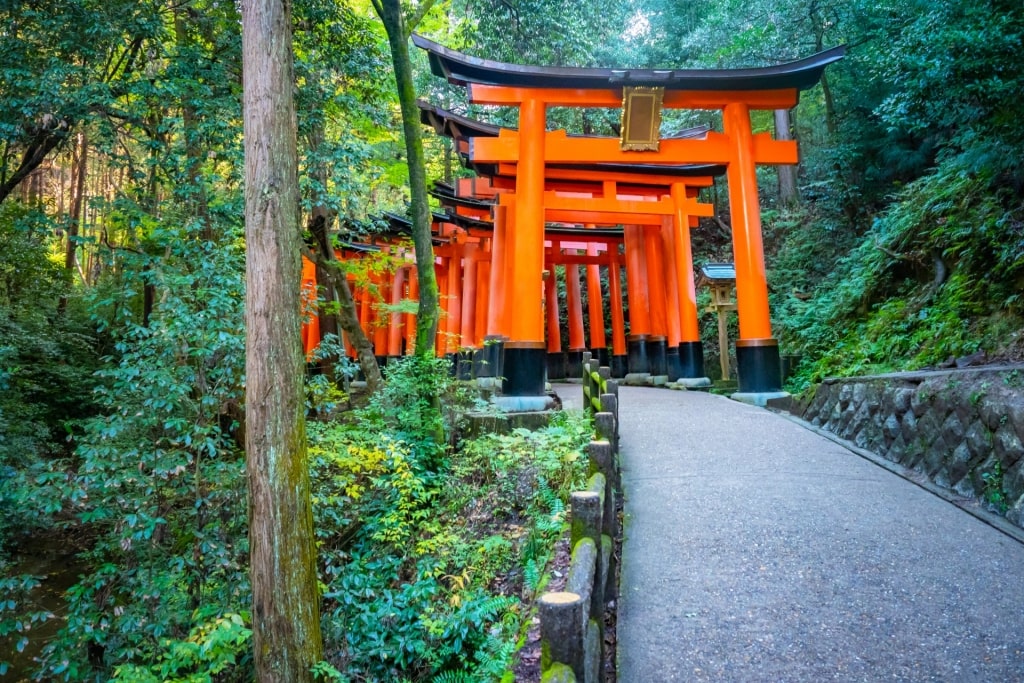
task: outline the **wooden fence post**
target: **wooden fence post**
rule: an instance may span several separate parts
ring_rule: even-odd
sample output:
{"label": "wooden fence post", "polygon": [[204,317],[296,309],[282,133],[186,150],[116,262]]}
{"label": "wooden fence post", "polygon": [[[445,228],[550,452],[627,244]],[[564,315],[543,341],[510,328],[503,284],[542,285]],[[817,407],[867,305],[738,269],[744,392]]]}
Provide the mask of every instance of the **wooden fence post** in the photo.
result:
{"label": "wooden fence post", "polygon": [[584,602],[584,597],[572,591],[544,593],[538,601],[541,637],[541,672],[547,671],[555,661],[564,664],[571,668],[577,681],[584,682],[584,635],[588,619],[588,603]]}

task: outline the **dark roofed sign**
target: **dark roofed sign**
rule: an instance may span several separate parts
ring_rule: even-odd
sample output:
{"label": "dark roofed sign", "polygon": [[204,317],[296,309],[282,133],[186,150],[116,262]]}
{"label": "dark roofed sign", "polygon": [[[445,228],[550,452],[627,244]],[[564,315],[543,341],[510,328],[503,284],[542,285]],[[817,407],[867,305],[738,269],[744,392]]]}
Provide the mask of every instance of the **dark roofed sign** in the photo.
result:
{"label": "dark roofed sign", "polygon": [[701,267],[701,274],[702,278],[712,283],[719,283],[727,281],[734,281],[736,277],[735,267],[733,263],[709,263]]}

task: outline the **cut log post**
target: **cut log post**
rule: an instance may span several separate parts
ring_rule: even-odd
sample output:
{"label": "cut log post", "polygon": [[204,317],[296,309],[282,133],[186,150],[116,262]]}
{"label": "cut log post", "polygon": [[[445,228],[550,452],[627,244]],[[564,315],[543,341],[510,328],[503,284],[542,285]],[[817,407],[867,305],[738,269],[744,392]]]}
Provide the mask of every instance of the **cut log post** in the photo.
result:
{"label": "cut log post", "polygon": [[[597,545],[589,538],[582,538],[573,548],[571,561],[566,583],[566,590],[579,595],[584,602],[588,618],[598,618],[603,612],[603,590],[601,595],[596,595],[595,586],[595,579],[597,575],[599,554]],[[581,639],[583,633],[581,629]]]}
{"label": "cut log post", "polygon": [[566,585],[567,590],[579,595],[587,607],[587,615],[584,619],[583,629],[580,635],[583,670],[581,674],[581,680],[587,683],[596,682],[601,670],[603,635],[604,588],[595,584],[599,571],[598,563],[600,555],[597,545],[589,538],[583,538],[574,548]]}
{"label": "cut log post", "polygon": [[579,683],[571,668],[561,663],[554,663],[548,671],[542,672],[541,683]]}
{"label": "cut log post", "polygon": [[[616,418],[612,412],[607,412],[601,411],[594,416],[595,427],[598,437],[602,440],[607,440],[612,446],[613,453],[618,453],[618,441],[616,432],[617,422]],[[602,400],[602,408],[606,403]],[[606,397],[611,395],[605,394]]]}
{"label": "cut log post", "polygon": [[618,421],[618,398],[617,394],[609,393],[605,393],[601,394],[600,398],[601,404],[601,411],[613,414]]}
{"label": "cut log post", "polygon": [[615,490],[619,490],[620,483],[617,469],[615,466],[615,458],[611,443],[607,440],[591,441],[587,446],[591,472],[601,472],[605,477],[610,487]]}
{"label": "cut log post", "polygon": [[[602,532],[603,492],[599,493],[592,490],[572,492],[571,497],[571,543],[573,547],[584,538],[590,538],[594,543],[598,543]],[[604,479],[602,475],[600,485],[604,487]]]}
{"label": "cut log post", "polygon": [[545,672],[551,669],[554,664],[559,663],[569,667],[577,681],[584,681],[584,639],[589,603],[584,601],[583,596],[573,592],[554,592],[542,594],[538,602],[541,638],[541,671]]}
{"label": "cut log post", "polygon": [[603,647],[604,641],[603,630],[603,622],[592,618],[587,627],[584,639],[584,680],[588,683],[603,683],[604,679],[603,670]]}
{"label": "cut log post", "polygon": [[601,560],[599,564],[601,570],[597,579],[597,584],[603,588],[595,590],[603,590],[603,597],[605,604],[617,598],[617,567],[613,550],[614,546],[613,539],[604,533],[601,538],[601,551],[599,559]]}

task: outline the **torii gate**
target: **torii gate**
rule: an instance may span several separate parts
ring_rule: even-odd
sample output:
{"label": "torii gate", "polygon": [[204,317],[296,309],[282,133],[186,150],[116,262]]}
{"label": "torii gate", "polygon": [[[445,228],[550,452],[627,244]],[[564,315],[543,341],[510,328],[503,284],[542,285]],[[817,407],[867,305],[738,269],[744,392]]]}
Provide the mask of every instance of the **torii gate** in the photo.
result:
{"label": "torii gate", "polygon": [[[698,330],[689,236],[682,222],[688,211],[690,225],[696,227],[698,215],[711,215],[711,207],[688,201],[727,169],[722,165],[655,166],[631,164],[560,164],[545,166],[545,220],[595,226],[628,224],[626,244],[627,284],[630,291],[631,332],[627,356],[621,333],[621,285],[617,253],[600,263],[608,266],[612,291],[613,354],[610,360],[613,376],[622,377],[628,371],[640,376],[651,373],[699,387],[708,383],[703,367],[703,351]],[[514,196],[517,170],[514,163],[474,163],[468,158],[472,138],[500,136],[501,127],[468,118],[420,101],[421,120],[441,135],[451,137],[464,164],[489,181],[485,191],[492,202],[495,190]],[[596,263],[587,263],[591,321],[591,350],[607,361]],[[582,316],[573,283],[576,265],[567,269],[569,288],[570,369],[574,355],[582,355]],[[555,356],[561,349],[550,333],[558,321],[549,278],[545,286],[548,316],[548,376],[563,376]],[[705,126],[676,132],[675,138],[702,138],[709,132]],[[481,213],[488,204],[463,199]],[[662,230],[641,229],[640,225],[656,226]],[[667,279],[656,265],[664,263]],[[635,203],[640,200],[652,200],[658,203]]]}
{"label": "torii gate", "polygon": [[[695,201],[696,190],[713,182],[704,167],[659,168],[656,176],[650,169],[611,170],[607,169],[548,169],[544,211],[546,220],[590,226],[627,224],[626,248],[627,278],[630,295],[631,332],[629,346],[630,373],[648,374],[648,354],[653,375],[668,375],[668,357],[678,358],[682,349],[685,360],[677,375],[690,379],[704,378],[702,349],[699,336],[688,229],[698,216],[710,216],[712,207]],[[611,277],[614,340],[619,340],[621,327],[621,297],[617,252],[607,258]],[[578,299],[570,279],[570,352],[582,353],[582,320],[574,324]],[[492,187],[506,186],[499,200],[507,209],[515,205],[515,195],[507,178],[491,175]],[[615,343],[613,367],[618,363],[625,373],[626,360],[624,344]],[[551,338],[553,307],[548,305],[548,353],[559,350]],[[578,240],[586,240],[597,231],[584,229],[578,232]],[[551,180],[562,172],[567,179],[565,186]],[[545,242],[553,241],[551,225],[545,229]],[[499,267],[507,267],[507,251],[502,251]],[[629,190],[618,190],[619,183],[633,183]],[[594,272],[591,291],[599,296]],[[546,299],[551,302],[550,287],[553,281],[548,280]],[[659,321],[653,330],[650,320],[653,316]],[[488,332],[501,335],[503,326]],[[605,346],[602,327],[600,346]],[[656,315],[648,316],[648,305]],[[648,275],[653,287],[647,289]]]}
{"label": "torii gate", "polygon": [[[512,395],[533,396],[543,392],[544,353],[543,295],[545,168],[547,164],[572,163],[727,164],[740,328],[736,358],[740,393],[764,393],[781,391],[780,351],[771,331],[755,166],[759,164],[794,164],[798,162],[797,143],[751,132],[750,109],[789,109],[797,104],[799,92],[814,86],[827,66],[843,57],[842,46],[802,60],[768,68],[701,70],[618,70],[519,66],[470,57],[414,34],[413,43],[428,52],[433,73],[467,89],[470,103],[519,107],[519,131],[504,130],[495,138],[474,138],[468,151],[473,162],[517,163],[515,220],[509,246],[515,257],[512,264],[513,297],[518,314],[512,321],[505,350],[506,392]],[[570,137],[563,131],[546,131],[546,113],[549,106],[623,108],[629,90],[636,90],[637,108],[624,110],[624,134],[634,133],[631,120],[652,126],[648,151],[630,151],[612,139]],[[657,127],[661,107],[722,110],[724,133],[710,133],[704,140],[670,139],[658,140]]]}

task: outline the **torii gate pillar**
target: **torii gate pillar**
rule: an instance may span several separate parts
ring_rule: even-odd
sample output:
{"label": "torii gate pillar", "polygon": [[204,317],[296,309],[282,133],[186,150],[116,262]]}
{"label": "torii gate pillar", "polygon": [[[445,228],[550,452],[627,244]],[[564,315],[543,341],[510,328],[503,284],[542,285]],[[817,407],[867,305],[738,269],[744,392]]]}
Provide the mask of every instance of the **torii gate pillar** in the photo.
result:
{"label": "torii gate pillar", "polygon": [[725,134],[733,141],[736,158],[728,167],[727,174],[736,275],[739,335],[736,345],[738,379],[740,393],[781,392],[782,380],[778,344],[772,335],[770,319],[766,273],[764,262],[760,207],[753,151],[754,147],[748,105],[738,102],[725,105],[723,116]]}
{"label": "torii gate pillar", "polygon": [[515,227],[511,234],[511,252],[514,256],[510,298],[505,305],[515,306],[515,313],[509,320],[509,340],[505,343],[503,393],[510,396],[544,396],[545,390],[546,346],[544,335],[543,299],[544,241],[544,190],[546,119],[546,103],[537,96],[525,97],[520,106],[520,133],[516,188]]}

